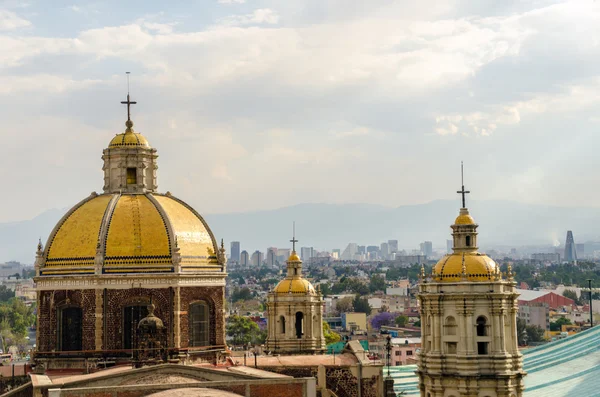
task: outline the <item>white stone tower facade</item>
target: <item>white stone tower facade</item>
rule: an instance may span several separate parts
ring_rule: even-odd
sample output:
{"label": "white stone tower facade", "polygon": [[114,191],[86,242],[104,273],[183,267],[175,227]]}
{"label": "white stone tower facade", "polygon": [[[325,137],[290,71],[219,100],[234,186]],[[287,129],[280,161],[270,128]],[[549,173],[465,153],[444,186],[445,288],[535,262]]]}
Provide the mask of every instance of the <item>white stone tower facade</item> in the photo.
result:
{"label": "white stone tower facade", "polygon": [[266,348],[276,354],[324,353],[326,347],[322,324],[323,320],[323,298],[320,292],[315,290],[311,283],[302,277],[302,262],[295,250],[295,238],[293,238],[294,248],[287,262],[287,275],[269,294],[267,300],[268,334]]}
{"label": "white stone tower facade", "polygon": [[[526,374],[522,368],[522,356],[518,349],[516,321],[517,315],[517,296],[511,268],[505,275],[501,273],[498,266],[492,259],[477,251],[477,226],[466,207],[462,208],[452,227],[453,233],[453,253],[445,256],[437,263],[429,277],[422,272],[418,298],[420,302],[422,329],[422,344],[418,365],[419,385],[422,397],[521,397],[524,389],[523,378]],[[463,207],[465,190],[463,186]]]}

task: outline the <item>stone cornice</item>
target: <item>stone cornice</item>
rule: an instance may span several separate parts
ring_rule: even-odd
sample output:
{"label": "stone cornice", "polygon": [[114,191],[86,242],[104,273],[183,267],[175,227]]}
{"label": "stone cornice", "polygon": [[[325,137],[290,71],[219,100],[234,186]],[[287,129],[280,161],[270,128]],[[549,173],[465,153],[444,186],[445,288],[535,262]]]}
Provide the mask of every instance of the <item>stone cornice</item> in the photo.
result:
{"label": "stone cornice", "polygon": [[198,286],[225,286],[225,279],[227,275],[224,273],[211,273],[204,275],[158,274],[121,276],[117,275],[103,275],[99,276],[95,275],[71,277],[59,276],[54,277],[50,276],[36,277],[36,291],[64,289],[100,289],[104,288],[111,289],[148,288],[162,288],[175,287]]}

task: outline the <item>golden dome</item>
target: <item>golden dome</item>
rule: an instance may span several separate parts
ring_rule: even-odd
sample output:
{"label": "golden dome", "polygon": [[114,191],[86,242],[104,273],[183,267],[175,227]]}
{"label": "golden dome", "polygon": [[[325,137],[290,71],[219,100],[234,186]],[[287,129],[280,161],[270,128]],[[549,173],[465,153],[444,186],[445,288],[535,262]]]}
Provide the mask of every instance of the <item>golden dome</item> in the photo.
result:
{"label": "golden dome", "polygon": [[289,258],[288,257],[288,262],[297,262],[301,261],[300,257],[298,255],[295,251],[292,251],[292,252]]}
{"label": "golden dome", "polygon": [[434,266],[433,273],[433,277],[436,281],[447,282],[458,282],[463,281],[463,263],[466,276],[466,281],[489,281],[494,279],[499,272],[497,264],[490,258],[484,254],[474,252],[457,252],[445,256]]}
{"label": "golden dome", "polygon": [[286,278],[279,282],[275,288],[274,288],[273,292],[277,294],[307,294],[316,295],[316,292],[312,284],[307,280],[303,278]]}
{"label": "golden dome", "polygon": [[475,222],[472,216],[469,214],[468,209],[464,208],[461,208],[459,215],[455,220],[454,224],[459,225],[475,225]]}
{"label": "golden dome", "polygon": [[138,133],[133,130],[133,122],[129,119],[125,124],[127,128],[125,132],[118,134],[113,138],[109,144],[109,148],[136,147],[145,147],[150,148],[149,142],[142,134]]}
{"label": "golden dome", "polygon": [[217,243],[210,229],[202,217],[184,202],[170,195],[152,194],[106,194],[98,195],[94,193],[71,209],[56,226],[48,239],[41,268],[41,274],[90,274],[95,272],[95,265],[99,262],[104,273],[174,272],[174,263],[180,263],[182,271],[222,271],[222,265],[211,258],[218,249]]}

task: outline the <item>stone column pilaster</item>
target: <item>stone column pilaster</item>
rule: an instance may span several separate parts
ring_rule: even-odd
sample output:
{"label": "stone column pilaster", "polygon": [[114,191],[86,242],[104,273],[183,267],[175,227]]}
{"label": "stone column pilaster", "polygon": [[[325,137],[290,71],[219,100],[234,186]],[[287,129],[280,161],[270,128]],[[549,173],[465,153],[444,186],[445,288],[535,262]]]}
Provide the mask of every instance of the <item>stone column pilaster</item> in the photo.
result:
{"label": "stone column pilaster", "polygon": [[103,349],[104,308],[103,289],[95,289],[95,345],[95,350],[99,351]]}
{"label": "stone column pilaster", "polygon": [[180,293],[181,287],[176,287],[175,290],[173,305],[174,305],[173,312],[174,310],[174,348],[181,348],[181,332],[180,328],[181,320],[180,322],[181,312],[181,298]]}

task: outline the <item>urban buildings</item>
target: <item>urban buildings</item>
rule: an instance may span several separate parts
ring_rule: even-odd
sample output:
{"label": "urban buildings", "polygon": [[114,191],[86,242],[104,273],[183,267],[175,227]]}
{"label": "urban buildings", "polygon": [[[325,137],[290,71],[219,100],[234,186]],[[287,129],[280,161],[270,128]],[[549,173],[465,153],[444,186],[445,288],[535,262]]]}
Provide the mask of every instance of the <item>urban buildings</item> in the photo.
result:
{"label": "urban buildings", "polygon": [[564,260],[567,262],[576,262],[577,260],[577,254],[574,240],[572,231],[568,230],[567,233],[565,245],[564,256]]}
{"label": "urban buildings", "polygon": [[357,254],[358,254],[358,245],[355,243],[349,243],[341,255],[340,259],[345,260],[353,260],[355,259]]}
{"label": "urban buildings", "polygon": [[310,261],[310,260],[314,255],[314,251],[313,247],[301,247],[300,254],[301,259],[305,262]]}
{"label": "urban buildings", "polygon": [[232,262],[239,263],[240,261],[240,242],[238,241],[232,241],[230,245],[230,259]]}
{"label": "urban buildings", "polygon": [[433,253],[432,241],[426,241],[420,244],[420,250],[423,256],[424,255],[426,257],[431,257]]}
{"label": "urban buildings", "polygon": [[398,240],[388,240],[387,245],[388,243],[388,248],[390,255],[399,251]]}
{"label": "urban buildings", "polygon": [[261,265],[263,261],[264,257],[263,253],[258,250],[257,250],[252,254],[251,259],[251,263],[252,265],[257,267]]}
{"label": "urban buildings", "polygon": [[249,253],[245,250],[243,250],[240,255],[240,265],[243,266],[247,266],[250,264],[250,260]]}

